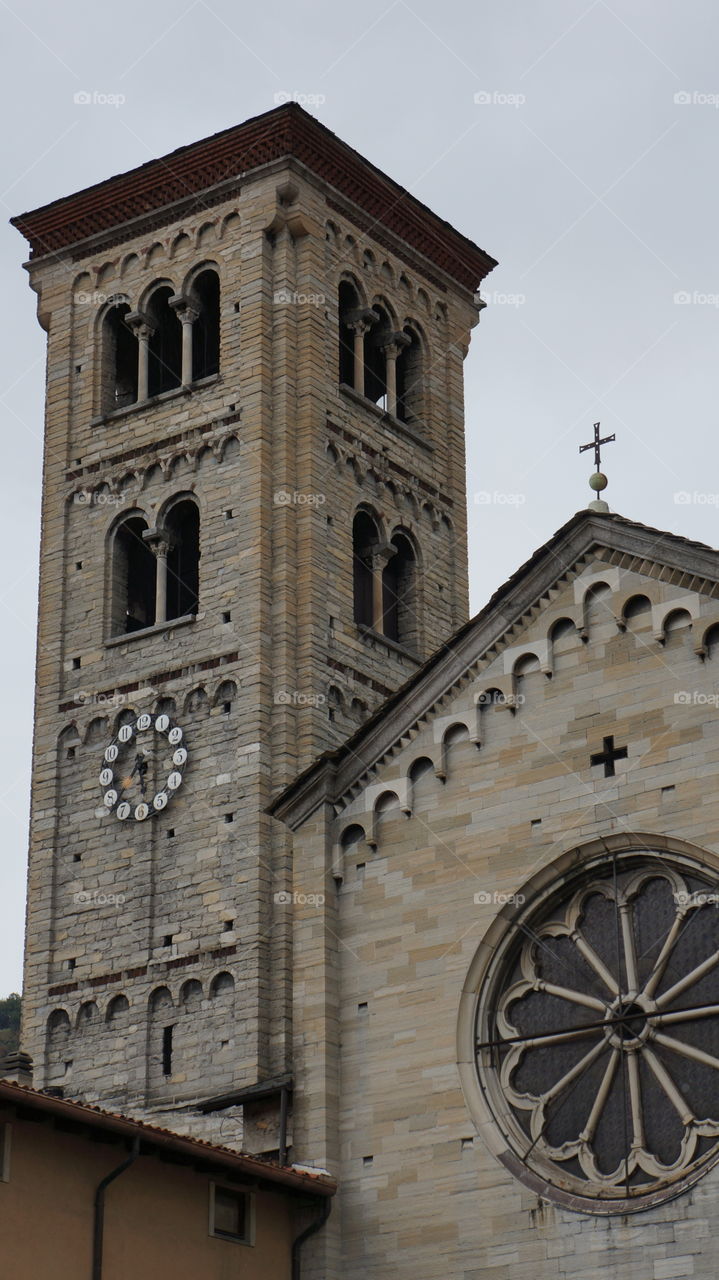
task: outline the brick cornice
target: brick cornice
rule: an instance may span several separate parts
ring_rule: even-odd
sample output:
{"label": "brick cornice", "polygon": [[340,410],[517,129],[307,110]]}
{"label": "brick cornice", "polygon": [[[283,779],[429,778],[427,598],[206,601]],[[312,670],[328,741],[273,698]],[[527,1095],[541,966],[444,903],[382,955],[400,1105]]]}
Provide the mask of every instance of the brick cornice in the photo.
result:
{"label": "brick cornice", "polygon": [[290,103],[79,192],[17,216],[10,221],[29,239],[33,260],[65,250],[76,243],[163,208],[173,209],[177,202],[243,176],[253,170],[284,157],[294,157],[369,216],[371,225],[389,230],[468,290],[474,290],[496,263],[493,258],[435,214],[297,105]]}

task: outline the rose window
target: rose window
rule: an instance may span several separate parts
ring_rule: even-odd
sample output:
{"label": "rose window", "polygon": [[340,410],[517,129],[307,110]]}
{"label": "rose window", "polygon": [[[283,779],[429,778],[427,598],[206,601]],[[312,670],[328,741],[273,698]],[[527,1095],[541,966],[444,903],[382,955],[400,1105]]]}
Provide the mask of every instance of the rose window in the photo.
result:
{"label": "rose window", "polygon": [[708,869],[682,855],[629,851],[606,856],[580,879],[565,876],[538,901],[529,902],[511,921],[486,973],[477,1006],[475,1058],[478,1083],[508,1149],[502,1157],[519,1176],[576,1207],[637,1208],[679,1190],[679,1184],[699,1175],[719,1150],[719,887]]}

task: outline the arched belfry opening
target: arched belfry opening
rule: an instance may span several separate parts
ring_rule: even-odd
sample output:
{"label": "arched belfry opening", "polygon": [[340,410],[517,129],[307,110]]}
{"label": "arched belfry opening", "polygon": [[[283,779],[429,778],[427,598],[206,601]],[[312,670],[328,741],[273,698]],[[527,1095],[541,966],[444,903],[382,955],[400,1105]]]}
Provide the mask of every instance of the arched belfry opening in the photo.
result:
{"label": "arched belfry opening", "polygon": [[200,524],[197,504],[191,499],[183,499],[171,507],[164,520],[168,543],[167,566],[166,621],[197,613],[199,598]]}
{"label": "arched belfry opening", "polygon": [[192,328],[192,380],[196,381],[213,375],[219,372],[220,358],[220,284],[217,272],[211,269],[205,269],[195,279],[192,286],[192,301],[197,312]]}
{"label": "arched belfry opening", "polygon": [[116,529],[112,543],[112,584],[110,630],[111,635],[128,634],[155,624],[156,576],[156,559],[144,536],[148,529],[147,520],[136,514],[128,517]]}
{"label": "arched belfry opening", "polygon": [[387,353],[386,349],[393,336],[392,323],[388,312],[381,304],[374,304],[372,309],[378,319],[366,332],[364,336],[364,395],[385,410],[388,406]]}
{"label": "arched belfry opening", "polygon": [[382,573],[383,629],[386,637],[409,648],[416,647],[419,634],[417,612],[417,566],[414,548],[406,534],[397,531],[392,538],[389,546],[395,550],[387,560]]}
{"label": "arched belfry opening", "polygon": [[410,326],[406,326],[399,336],[402,340],[396,360],[396,416],[402,421],[408,423],[417,422],[425,416],[423,400],[423,373],[422,346],[418,333]]}
{"label": "arched belfry opening", "polygon": [[126,407],[136,402],[138,394],[138,340],[125,321],[130,312],[129,303],[119,302],[110,307],[103,317],[102,325],[100,385],[100,412],[107,413]]}
{"label": "arched belfry opening", "polygon": [[370,627],[374,625],[375,608],[373,578],[373,558],[380,541],[379,529],[373,517],[366,510],[359,510],[355,516],[353,523],[353,576],[354,598],[354,619],[358,624]]}
{"label": "arched belfry opening", "polygon": [[339,314],[339,382],[349,386],[363,394],[364,385],[357,385],[355,362],[355,328],[361,304],[357,290],[351,282],[344,280],[340,282],[338,294]]}
{"label": "arched belfry opening", "polygon": [[180,387],[182,372],[182,347],[181,324],[170,302],[173,292],[169,286],[161,286],[152,293],[147,309],[151,329],[148,357],[148,394],[151,397]]}

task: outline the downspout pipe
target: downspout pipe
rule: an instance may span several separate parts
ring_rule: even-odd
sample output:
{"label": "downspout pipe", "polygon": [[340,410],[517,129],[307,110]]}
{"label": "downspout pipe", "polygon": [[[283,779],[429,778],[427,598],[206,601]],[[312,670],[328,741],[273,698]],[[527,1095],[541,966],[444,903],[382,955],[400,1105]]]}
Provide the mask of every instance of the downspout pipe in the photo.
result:
{"label": "downspout pipe", "polygon": [[301,1280],[301,1265],[300,1250],[305,1241],[320,1230],[328,1220],[331,1209],[331,1200],[328,1196],[324,1201],[318,1218],[302,1231],[293,1242],[291,1257],[292,1265],[291,1272],[292,1280]]}
{"label": "downspout pipe", "polygon": [[92,1268],[92,1280],[102,1280],[104,1223],[105,1195],[108,1186],[128,1169],[137,1159],[140,1153],[140,1140],[137,1136],[133,1141],[131,1152],[127,1158],[101,1180],[96,1189],[94,1201],[93,1249]]}

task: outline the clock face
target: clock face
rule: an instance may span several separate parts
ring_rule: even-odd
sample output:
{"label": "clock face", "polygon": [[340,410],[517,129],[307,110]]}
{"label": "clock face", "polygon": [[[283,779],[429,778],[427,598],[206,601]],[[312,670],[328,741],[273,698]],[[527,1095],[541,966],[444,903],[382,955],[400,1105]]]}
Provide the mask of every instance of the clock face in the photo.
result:
{"label": "clock face", "polygon": [[115,738],[105,749],[98,777],[104,809],[119,821],[144,821],[162,812],[182,784],[188,757],[183,730],[165,714],[153,715],[146,712],[120,727]]}

